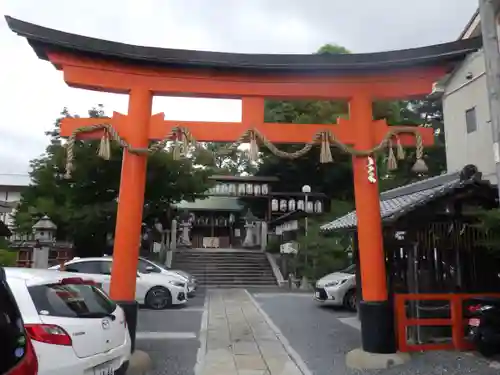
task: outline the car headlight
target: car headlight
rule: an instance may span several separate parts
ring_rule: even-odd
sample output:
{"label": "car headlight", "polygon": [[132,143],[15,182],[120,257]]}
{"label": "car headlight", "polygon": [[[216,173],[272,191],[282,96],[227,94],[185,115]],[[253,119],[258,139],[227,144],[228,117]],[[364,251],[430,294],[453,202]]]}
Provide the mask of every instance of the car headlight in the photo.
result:
{"label": "car headlight", "polygon": [[185,283],[184,283],[177,281],[169,281],[170,284],[175,286],[178,287],[185,288]]}
{"label": "car headlight", "polygon": [[347,279],[341,279],[343,280],[339,280],[331,281],[325,284],[324,287],[332,287],[339,286],[347,282]]}

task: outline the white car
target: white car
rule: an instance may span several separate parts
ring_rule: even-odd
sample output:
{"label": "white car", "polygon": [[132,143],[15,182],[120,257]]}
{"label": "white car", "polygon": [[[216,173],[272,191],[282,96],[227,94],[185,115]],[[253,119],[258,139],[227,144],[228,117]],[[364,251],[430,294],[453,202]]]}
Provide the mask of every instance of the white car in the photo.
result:
{"label": "white car", "polygon": [[[186,304],[187,300],[188,291],[186,279],[179,275],[175,274],[145,273],[137,272],[136,290],[135,297],[136,301],[140,304],[144,304],[149,308],[158,310],[167,308],[172,305]],[[91,279],[100,284],[105,292],[109,294],[111,279],[112,257],[96,257],[94,258],[76,258],[64,264],[64,271],[77,273]],[[49,268],[55,270],[60,270],[60,265]]]}
{"label": "white car", "polygon": [[356,282],[356,265],[352,265],[344,270],[329,274],[318,280],[316,284],[314,299],[324,305],[343,306],[352,311],[356,311],[357,307]]}
{"label": "white car", "polygon": [[143,273],[158,273],[166,275],[176,275],[180,276],[186,280],[188,288],[188,296],[190,297],[194,295],[196,290],[197,285],[197,281],[195,277],[188,273],[184,271],[171,269],[166,268],[166,266],[139,256],[138,272],[142,274]]}
{"label": "white car", "polygon": [[91,375],[125,374],[131,355],[131,341],[123,310],[118,306],[90,280],[85,280],[77,275],[65,272],[25,268],[5,268],[6,278],[19,307],[27,333],[31,339],[38,361],[38,375]]}

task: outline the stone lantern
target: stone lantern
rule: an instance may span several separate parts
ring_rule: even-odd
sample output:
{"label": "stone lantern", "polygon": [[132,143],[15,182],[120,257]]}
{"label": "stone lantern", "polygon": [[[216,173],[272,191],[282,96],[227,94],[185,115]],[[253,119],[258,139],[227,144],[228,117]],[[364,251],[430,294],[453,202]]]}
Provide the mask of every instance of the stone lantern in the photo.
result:
{"label": "stone lantern", "polygon": [[35,240],[39,241],[40,243],[45,242],[49,242],[51,243],[55,241],[55,235],[57,230],[57,226],[53,223],[47,215],[45,215],[36,223],[32,227],[35,238]]}
{"label": "stone lantern", "polygon": [[193,223],[196,218],[195,218],[194,214],[187,212],[189,211],[184,211],[179,215],[180,223],[179,225],[181,232],[178,243],[179,247],[191,247],[190,235],[190,231]]}
{"label": "stone lantern", "polygon": [[38,268],[47,269],[49,266],[49,255],[50,249],[55,242],[55,235],[57,227],[50,219],[46,214],[32,227],[36,243],[33,248],[32,261],[32,268]]}

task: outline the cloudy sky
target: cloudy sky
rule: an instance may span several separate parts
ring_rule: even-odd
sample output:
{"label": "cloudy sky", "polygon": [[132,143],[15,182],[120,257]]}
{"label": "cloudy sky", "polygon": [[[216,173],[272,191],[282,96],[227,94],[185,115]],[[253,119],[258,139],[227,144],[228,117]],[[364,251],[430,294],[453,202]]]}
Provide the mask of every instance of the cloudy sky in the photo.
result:
{"label": "cloudy sky", "polygon": [[[0,13],[41,25],[78,34],[127,43],[160,47],[248,53],[312,53],[325,43],[334,43],[342,45],[354,52],[368,52],[415,47],[455,40],[477,7],[477,0],[422,0],[415,2],[396,0],[133,0],[91,0],[79,1],[57,0],[1,0]],[[3,66],[0,72],[0,173],[27,173],[29,160],[42,153],[47,143],[44,131],[50,128],[61,109],[66,106],[74,113],[85,114],[86,110],[99,103],[104,104],[107,111],[127,112],[127,97],[68,88],[63,82],[62,77],[48,62],[39,60],[25,41],[11,32],[2,17],[0,21],[0,42]],[[241,109],[239,101],[208,99],[155,98],[154,112],[165,112],[167,118],[176,120],[240,121]]]}

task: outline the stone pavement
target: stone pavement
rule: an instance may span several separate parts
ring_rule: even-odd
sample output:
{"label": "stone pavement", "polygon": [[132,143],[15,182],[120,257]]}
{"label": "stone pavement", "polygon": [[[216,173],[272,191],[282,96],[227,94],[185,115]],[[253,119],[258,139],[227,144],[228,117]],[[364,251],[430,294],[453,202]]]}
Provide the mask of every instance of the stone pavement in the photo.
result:
{"label": "stone pavement", "polygon": [[202,346],[202,351],[196,371],[196,375],[303,375],[301,371],[289,355],[290,350],[283,343],[261,313],[250,294],[244,289],[221,289],[208,291],[208,312],[205,325],[202,321],[202,331],[199,335],[204,335],[206,342]]}

